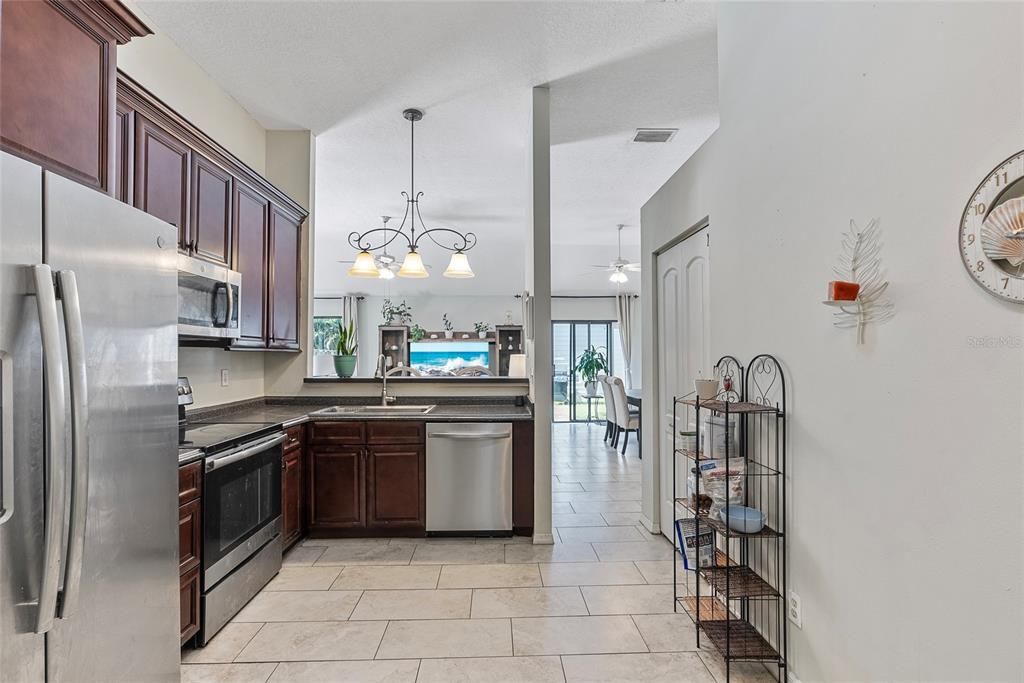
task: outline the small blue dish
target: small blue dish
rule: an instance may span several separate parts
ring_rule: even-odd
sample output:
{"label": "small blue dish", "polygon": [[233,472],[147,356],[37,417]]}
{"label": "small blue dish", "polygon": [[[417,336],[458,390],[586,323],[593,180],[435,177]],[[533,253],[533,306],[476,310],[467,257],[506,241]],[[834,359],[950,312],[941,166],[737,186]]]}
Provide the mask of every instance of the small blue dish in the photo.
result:
{"label": "small blue dish", "polygon": [[721,520],[725,523],[733,530],[740,533],[750,534],[760,532],[765,525],[765,517],[764,513],[757,509],[744,506],[732,505],[723,507],[719,513]]}

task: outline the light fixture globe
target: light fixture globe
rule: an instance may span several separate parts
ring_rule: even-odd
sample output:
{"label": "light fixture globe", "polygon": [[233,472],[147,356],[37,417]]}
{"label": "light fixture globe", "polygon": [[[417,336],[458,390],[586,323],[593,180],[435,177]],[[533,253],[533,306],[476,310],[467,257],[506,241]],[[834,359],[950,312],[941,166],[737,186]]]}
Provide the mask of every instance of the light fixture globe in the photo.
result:
{"label": "light fixture globe", "polygon": [[414,250],[410,250],[407,254],[398,273],[398,277],[420,279],[430,277],[418,252]]}
{"label": "light fixture globe", "polygon": [[475,275],[470,266],[467,255],[461,251],[456,251],[452,255],[447,268],[443,273],[443,277],[454,278],[473,278]]}
{"label": "light fixture globe", "polygon": [[622,269],[618,269],[611,273],[609,278],[610,282],[618,284],[622,284],[628,282],[628,277]]}
{"label": "light fixture globe", "polygon": [[376,278],[380,276],[372,254],[368,250],[363,250],[358,253],[354,262],[348,271],[348,275],[352,277],[367,278]]}
{"label": "light fixture globe", "polygon": [[384,266],[379,269],[379,279],[390,280],[396,278],[395,273],[390,267]]}

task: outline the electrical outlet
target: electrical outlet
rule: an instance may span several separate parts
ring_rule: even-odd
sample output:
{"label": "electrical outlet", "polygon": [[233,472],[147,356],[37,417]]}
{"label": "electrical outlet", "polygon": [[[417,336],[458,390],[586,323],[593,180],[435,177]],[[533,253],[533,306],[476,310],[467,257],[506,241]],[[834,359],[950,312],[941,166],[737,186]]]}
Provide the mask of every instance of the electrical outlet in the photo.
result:
{"label": "electrical outlet", "polygon": [[789,620],[798,628],[802,628],[802,602],[800,596],[792,590],[789,593],[787,604],[787,611]]}
{"label": "electrical outlet", "polygon": [[229,369],[222,369],[220,375],[220,382],[222,387],[229,387]]}

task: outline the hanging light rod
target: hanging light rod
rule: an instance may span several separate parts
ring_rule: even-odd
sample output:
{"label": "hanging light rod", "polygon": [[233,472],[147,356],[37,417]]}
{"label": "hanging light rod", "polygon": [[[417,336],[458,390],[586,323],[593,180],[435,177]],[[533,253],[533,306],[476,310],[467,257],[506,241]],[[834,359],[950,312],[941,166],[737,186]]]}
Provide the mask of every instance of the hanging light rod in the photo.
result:
{"label": "hanging light rod", "polygon": [[[420,213],[419,198],[424,194],[415,190],[415,123],[423,119],[424,113],[421,109],[410,108],[403,111],[403,117],[410,122],[410,189],[401,193],[406,199],[405,213],[398,228],[388,227],[386,219],[383,226],[362,232],[351,232],[348,238],[349,244],[358,251],[354,264],[347,273],[352,277],[380,278],[380,270],[374,262],[372,251],[383,250],[400,238],[408,249],[397,276],[409,278],[428,278],[429,274],[418,251],[424,236],[437,246],[453,253],[443,276],[453,278],[474,278],[466,253],[478,243],[475,234],[471,232],[464,233],[449,227],[427,227]],[[419,229],[415,226],[419,220]]]}

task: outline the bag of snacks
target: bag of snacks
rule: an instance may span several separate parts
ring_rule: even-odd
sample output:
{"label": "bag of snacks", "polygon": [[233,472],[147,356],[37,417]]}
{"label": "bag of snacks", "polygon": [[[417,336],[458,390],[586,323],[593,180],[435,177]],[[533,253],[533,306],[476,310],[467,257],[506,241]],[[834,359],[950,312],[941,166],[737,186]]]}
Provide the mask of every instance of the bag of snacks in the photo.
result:
{"label": "bag of snacks", "polygon": [[744,501],[745,483],[745,462],[743,457],[738,458],[702,460],[698,463],[698,473],[700,480],[700,492],[710,497],[711,501],[709,514],[718,519],[720,509],[728,505],[742,505]]}

